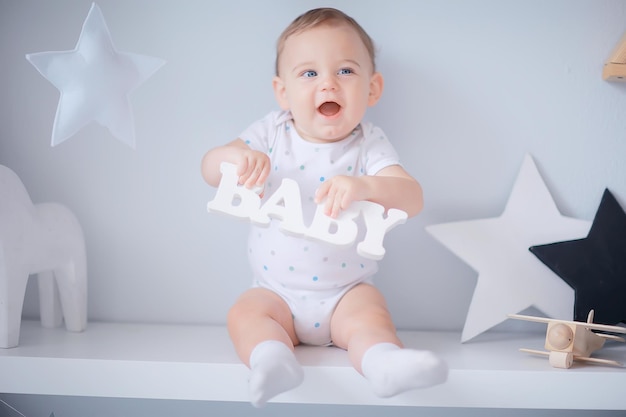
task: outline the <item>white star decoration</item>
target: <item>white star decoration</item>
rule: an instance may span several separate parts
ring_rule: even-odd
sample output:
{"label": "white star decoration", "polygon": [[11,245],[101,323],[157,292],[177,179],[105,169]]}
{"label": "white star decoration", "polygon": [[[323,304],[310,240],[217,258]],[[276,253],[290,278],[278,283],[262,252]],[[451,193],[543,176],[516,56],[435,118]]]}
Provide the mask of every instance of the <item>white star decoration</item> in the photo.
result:
{"label": "white star decoration", "polygon": [[42,75],[52,83],[61,93],[53,128],[51,145],[55,146],[72,136],[89,123],[95,121],[108,128],[113,136],[134,149],[135,137],[133,114],[128,95],[162,66],[166,61],[157,58],[129,53],[118,52],[113,44],[108,28],[99,7],[94,2],[84,23],[75,49],[70,51],[33,53],[25,56]]}
{"label": "white star decoration", "polygon": [[558,210],[531,157],[527,154],[504,211],[500,217],[432,225],[425,227],[429,233],[479,273],[477,283],[463,329],[461,342],[465,342],[504,321],[508,313],[517,313],[532,306],[553,318],[567,319],[573,317],[574,299],[574,290],[535,257],[529,250],[530,246],[558,241],[577,239],[587,236],[592,222],[563,216]]}

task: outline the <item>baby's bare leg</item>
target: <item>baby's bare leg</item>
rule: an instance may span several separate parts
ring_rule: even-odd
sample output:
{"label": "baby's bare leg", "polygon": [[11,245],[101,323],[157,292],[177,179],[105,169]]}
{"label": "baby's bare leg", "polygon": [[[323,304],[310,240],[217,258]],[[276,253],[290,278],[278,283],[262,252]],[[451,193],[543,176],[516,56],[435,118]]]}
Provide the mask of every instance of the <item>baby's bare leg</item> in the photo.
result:
{"label": "baby's bare leg", "polygon": [[384,298],[378,289],[368,284],[360,284],[348,291],[340,301],[331,319],[331,337],[334,345],[347,350],[351,361],[356,370],[362,373],[361,366],[361,360],[366,351],[372,346],[379,343],[392,343],[402,348],[402,344],[396,334],[396,329],[393,323]]}
{"label": "baby's bare leg", "polygon": [[299,344],[295,334],[291,312],[286,303],[276,294],[268,290],[260,288],[255,288],[247,291],[240,297],[230,311],[228,317],[228,329],[235,348],[240,358],[251,370],[249,384],[251,403],[260,408],[271,398],[283,392],[296,387],[303,381],[303,371],[293,353],[294,345]]}
{"label": "baby's bare leg", "polygon": [[272,291],[262,288],[253,288],[243,293],[229,311],[227,321],[229,334],[239,357],[249,367],[249,359],[253,349],[260,343],[267,340],[274,340],[282,342],[292,350],[298,343],[295,333],[291,311],[283,299]]}
{"label": "baby's bare leg", "polygon": [[447,377],[447,365],[431,352],[411,349],[404,349],[398,337],[383,296],[375,287],[367,284],[360,284],[348,292],[339,303],[331,321],[331,336],[334,344],[348,350],[349,357],[355,368],[369,380],[376,394],[382,397],[389,397],[410,389],[426,387],[444,382]]}

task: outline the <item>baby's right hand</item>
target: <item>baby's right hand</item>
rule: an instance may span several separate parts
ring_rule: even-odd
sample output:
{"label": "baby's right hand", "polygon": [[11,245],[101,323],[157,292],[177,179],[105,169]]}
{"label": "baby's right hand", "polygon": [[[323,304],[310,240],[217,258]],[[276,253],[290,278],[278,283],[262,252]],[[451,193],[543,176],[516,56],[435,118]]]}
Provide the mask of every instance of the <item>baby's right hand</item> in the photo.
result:
{"label": "baby's right hand", "polygon": [[256,187],[262,187],[268,177],[270,170],[270,159],[264,152],[248,149],[241,153],[237,166],[237,174],[239,177],[239,184],[244,185],[247,189],[252,189]]}

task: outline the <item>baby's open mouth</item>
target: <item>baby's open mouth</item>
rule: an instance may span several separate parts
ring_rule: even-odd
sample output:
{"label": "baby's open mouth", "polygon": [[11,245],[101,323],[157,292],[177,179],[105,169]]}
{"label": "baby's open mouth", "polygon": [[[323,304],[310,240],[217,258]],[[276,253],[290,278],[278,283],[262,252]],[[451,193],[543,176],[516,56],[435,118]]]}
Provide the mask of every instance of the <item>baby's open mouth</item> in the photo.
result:
{"label": "baby's open mouth", "polygon": [[318,107],[318,111],[325,116],[333,116],[337,114],[340,110],[341,106],[335,102],[325,102]]}

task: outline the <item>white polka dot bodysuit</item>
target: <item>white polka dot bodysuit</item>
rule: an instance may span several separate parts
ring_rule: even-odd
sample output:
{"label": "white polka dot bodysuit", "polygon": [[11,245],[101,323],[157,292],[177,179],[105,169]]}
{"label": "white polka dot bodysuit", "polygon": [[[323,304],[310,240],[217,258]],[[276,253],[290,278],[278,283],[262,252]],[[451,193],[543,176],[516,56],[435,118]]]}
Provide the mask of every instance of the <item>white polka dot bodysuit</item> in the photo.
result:
{"label": "white polka dot bodysuit", "polygon": [[[278,229],[279,221],[273,219],[269,227],[251,226],[248,255],[254,276],[254,285],[270,289],[283,297],[291,309],[298,338],[302,343],[320,345],[331,344],[330,331],[330,318],[337,303],[350,288],[362,282],[371,282],[371,278],[377,270],[377,262],[359,256],[354,245],[348,248],[338,248],[330,244],[289,236]],[[271,161],[271,172],[265,184],[264,199],[268,198],[280,185],[283,178],[289,178],[298,182],[301,194],[304,225],[310,226],[316,207],[314,200],[315,192],[322,182],[337,175],[373,175],[387,166],[400,164],[397,153],[382,131],[368,123],[362,123],[345,139],[332,143],[313,143],[304,140],[296,133],[290,112],[272,112],[245,130],[239,137],[251,148],[268,154]],[[361,240],[364,226],[359,224],[359,236],[357,242]]]}

